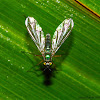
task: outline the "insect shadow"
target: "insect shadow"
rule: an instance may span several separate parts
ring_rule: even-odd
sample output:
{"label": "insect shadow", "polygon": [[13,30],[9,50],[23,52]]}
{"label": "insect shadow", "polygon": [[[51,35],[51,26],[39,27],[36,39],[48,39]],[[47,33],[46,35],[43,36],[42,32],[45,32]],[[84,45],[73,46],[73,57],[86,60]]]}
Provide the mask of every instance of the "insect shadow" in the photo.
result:
{"label": "insect shadow", "polygon": [[50,69],[52,70],[46,69],[45,71],[43,67],[40,67],[42,74],[44,77],[44,79],[43,84],[47,86],[52,85],[53,81],[52,83],[52,78],[56,76],[55,75],[56,69],[52,68]]}
{"label": "insect shadow", "polygon": [[55,71],[53,68],[51,72],[49,69],[45,69],[47,70],[43,71],[44,79],[44,84],[47,86],[52,85],[52,79],[51,81],[52,77],[56,77],[55,76],[54,70]]}

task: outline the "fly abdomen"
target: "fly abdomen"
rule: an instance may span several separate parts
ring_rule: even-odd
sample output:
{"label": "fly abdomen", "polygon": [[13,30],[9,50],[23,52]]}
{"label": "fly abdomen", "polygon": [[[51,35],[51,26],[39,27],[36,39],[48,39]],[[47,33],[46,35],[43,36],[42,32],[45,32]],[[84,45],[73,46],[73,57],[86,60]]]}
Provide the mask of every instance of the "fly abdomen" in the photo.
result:
{"label": "fly abdomen", "polygon": [[49,33],[47,34],[46,34],[45,47],[45,52],[48,53],[46,52],[50,53],[51,51],[51,37]]}
{"label": "fly abdomen", "polygon": [[46,34],[45,45],[45,61],[47,62],[51,61],[51,38],[50,34]]}

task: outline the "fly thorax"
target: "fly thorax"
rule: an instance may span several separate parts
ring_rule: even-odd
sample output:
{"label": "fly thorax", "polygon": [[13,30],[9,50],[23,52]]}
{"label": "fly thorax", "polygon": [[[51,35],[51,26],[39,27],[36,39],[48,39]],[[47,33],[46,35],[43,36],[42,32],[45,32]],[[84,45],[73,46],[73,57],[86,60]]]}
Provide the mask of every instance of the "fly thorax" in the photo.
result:
{"label": "fly thorax", "polygon": [[46,54],[45,57],[45,61],[50,61],[51,60],[51,56],[48,54]]}

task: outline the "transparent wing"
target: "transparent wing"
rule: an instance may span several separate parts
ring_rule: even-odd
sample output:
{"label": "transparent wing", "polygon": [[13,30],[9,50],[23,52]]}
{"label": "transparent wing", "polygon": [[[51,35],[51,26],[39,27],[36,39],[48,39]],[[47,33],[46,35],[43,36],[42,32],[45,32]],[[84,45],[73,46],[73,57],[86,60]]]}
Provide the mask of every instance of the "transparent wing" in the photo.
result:
{"label": "transparent wing", "polygon": [[32,17],[27,17],[25,21],[25,24],[30,35],[32,39],[38,48],[41,53],[44,54],[45,40],[44,34],[41,27],[40,26],[36,20]]}
{"label": "transparent wing", "polygon": [[74,25],[74,23],[72,19],[71,18],[69,19],[65,19],[57,28],[53,36],[52,41],[52,56],[55,54],[62,44],[68,37]]}

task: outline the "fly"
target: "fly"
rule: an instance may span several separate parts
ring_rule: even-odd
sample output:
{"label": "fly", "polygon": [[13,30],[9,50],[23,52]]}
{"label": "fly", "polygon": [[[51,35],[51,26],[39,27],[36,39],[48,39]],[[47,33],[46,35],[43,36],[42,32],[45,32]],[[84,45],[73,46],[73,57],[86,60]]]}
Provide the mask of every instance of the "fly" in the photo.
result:
{"label": "fly", "polygon": [[52,60],[53,57],[56,57],[55,53],[56,53],[62,44],[68,37],[69,36],[74,25],[74,23],[72,19],[71,18],[67,19],[66,19],[59,25],[54,33],[52,40],[51,42],[51,37],[49,33],[45,35],[47,36],[46,37],[45,39],[44,34],[42,30],[42,29],[36,20],[32,17],[27,17],[25,21],[26,29],[27,27],[28,32],[30,35],[35,44],[41,53],[43,57],[43,64],[45,68],[45,69],[43,70],[48,69],[51,71],[51,66],[53,65]]}

